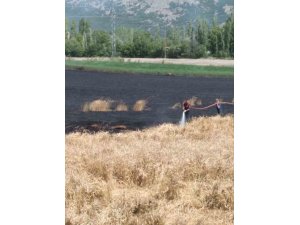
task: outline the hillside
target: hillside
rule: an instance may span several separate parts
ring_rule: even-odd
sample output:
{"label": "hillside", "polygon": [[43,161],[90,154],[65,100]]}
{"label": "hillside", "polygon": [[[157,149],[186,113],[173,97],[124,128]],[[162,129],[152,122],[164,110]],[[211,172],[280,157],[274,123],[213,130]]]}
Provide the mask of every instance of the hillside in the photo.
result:
{"label": "hillside", "polygon": [[147,30],[154,30],[159,27],[170,26],[182,26],[186,24],[190,21],[195,21],[200,18],[211,22],[215,16],[218,23],[223,23],[233,11],[233,0],[165,0],[163,1],[159,0],[66,0],[65,4],[66,10],[66,18],[69,20],[74,20],[78,21],[81,18],[85,18],[89,20],[93,28],[107,30],[111,28],[113,14],[115,18],[116,27],[124,26],[128,27],[139,28]]}

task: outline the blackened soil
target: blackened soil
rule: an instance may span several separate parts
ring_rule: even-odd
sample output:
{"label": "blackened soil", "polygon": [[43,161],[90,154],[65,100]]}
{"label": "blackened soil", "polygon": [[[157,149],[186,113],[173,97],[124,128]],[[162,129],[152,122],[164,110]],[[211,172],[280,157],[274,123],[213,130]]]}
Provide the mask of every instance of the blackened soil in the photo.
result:
{"label": "blackened soil", "polygon": [[[214,103],[216,98],[221,98],[225,101],[232,102],[234,95],[234,78],[220,78],[198,77],[176,76],[130,74],[78,71],[66,70],[65,75],[65,132],[84,131],[93,132],[102,131],[117,132],[127,130],[132,130],[141,129],[163,123],[178,123],[182,113],[181,109],[174,110],[171,107],[176,103],[195,96],[202,100],[202,106],[206,106]],[[83,112],[82,107],[85,102],[89,102],[103,98],[108,98],[117,101],[123,101],[130,109],[126,112]],[[217,115],[217,111],[214,107],[207,110],[191,110],[190,117]],[[148,99],[148,109],[141,112],[133,112],[132,107],[136,101],[142,99]],[[234,114],[234,109],[233,105],[223,105],[223,114]]]}

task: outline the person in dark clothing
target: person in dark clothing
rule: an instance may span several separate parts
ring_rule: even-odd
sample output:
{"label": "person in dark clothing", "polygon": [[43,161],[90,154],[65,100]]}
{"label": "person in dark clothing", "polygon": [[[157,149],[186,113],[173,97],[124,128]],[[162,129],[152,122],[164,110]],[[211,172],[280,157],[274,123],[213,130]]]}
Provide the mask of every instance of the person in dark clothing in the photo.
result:
{"label": "person in dark clothing", "polygon": [[190,108],[190,104],[186,101],[184,101],[183,106],[183,111],[185,114],[186,121],[188,119]]}
{"label": "person in dark clothing", "polygon": [[222,105],[220,99],[216,99],[216,106],[217,112],[220,116],[222,113]]}

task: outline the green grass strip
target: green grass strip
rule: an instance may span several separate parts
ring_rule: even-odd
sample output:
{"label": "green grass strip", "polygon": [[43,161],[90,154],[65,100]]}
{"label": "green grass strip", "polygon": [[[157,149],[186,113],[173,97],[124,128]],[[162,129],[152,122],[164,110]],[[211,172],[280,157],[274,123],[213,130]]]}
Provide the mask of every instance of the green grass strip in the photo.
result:
{"label": "green grass strip", "polygon": [[66,60],[65,63],[66,69],[71,69],[91,71],[115,72],[134,73],[148,74],[171,75],[177,75],[200,76],[212,76],[233,77],[234,71],[234,67],[208,66],[185,65],[171,64],[145,63],[126,62],[112,61],[84,61]]}

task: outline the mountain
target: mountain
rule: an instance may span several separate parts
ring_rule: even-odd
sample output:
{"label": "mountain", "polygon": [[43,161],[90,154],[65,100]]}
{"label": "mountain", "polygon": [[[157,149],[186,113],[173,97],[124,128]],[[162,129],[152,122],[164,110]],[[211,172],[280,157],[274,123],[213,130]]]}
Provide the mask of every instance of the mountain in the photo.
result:
{"label": "mountain", "polygon": [[65,0],[65,11],[66,17],[69,21],[74,20],[78,22],[79,18],[84,18],[90,21],[92,27],[96,29],[101,29],[110,30],[114,20],[116,28],[121,26],[137,28],[147,30],[154,30],[159,27],[172,26],[181,26],[185,25],[189,22],[194,22],[199,19],[206,19],[210,24],[215,17],[219,24],[224,23],[228,17],[233,11],[233,4],[234,0]]}

